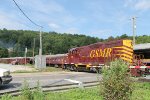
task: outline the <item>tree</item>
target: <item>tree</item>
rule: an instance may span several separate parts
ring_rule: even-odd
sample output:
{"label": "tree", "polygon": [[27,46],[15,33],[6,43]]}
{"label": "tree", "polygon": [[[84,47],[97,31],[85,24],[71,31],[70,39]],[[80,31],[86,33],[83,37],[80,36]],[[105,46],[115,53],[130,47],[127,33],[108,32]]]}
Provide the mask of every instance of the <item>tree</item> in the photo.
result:
{"label": "tree", "polygon": [[126,39],[130,37],[126,35],[128,34],[124,34],[119,37],[122,39]]}
{"label": "tree", "polygon": [[0,58],[4,58],[8,57],[9,53],[8,54],[8,49],[4,48],[0,48]]}
{"label": "tree", "polygon": [[111,41],[115,39],[113,36],[109,36],[111,37],[108,37],[107,41]]}

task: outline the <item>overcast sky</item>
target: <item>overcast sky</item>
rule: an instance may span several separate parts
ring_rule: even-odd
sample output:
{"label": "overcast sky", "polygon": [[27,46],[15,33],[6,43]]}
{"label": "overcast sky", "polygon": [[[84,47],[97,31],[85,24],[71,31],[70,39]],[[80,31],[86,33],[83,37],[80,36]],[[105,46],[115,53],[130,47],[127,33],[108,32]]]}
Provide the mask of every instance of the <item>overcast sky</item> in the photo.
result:
{"label": "overcast sky", "polygon": [[[28,16],[31,19],[36,23],[43,26],[43,31],[47,32],[52,31],[54,31],[62,33],[83,34],[90,36],[92,36],[102,38],[106,38],[110,36],[116,36],[121,35],[125,33],[128,35],[132,35],[132,23],[130,19],[134,16],[137,16],[137,35],[149,35],[150,33],[150,0],[15,0],[21,8]],[[31,23],[27,18],[23,16],[23,15],[14,4],[13,0],[0,0],[0,27],[1,29],[5,28],[10,29],[16,29],[31,30],[35,30],[35,31],[39,30],[39,28]]]}

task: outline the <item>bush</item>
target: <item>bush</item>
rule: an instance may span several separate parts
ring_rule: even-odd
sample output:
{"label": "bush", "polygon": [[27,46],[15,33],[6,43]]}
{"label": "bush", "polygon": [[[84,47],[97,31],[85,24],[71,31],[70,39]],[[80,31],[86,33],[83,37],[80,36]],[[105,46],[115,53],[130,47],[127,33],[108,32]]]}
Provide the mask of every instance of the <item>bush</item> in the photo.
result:
{"label": "bush", "polygon": [[133,90],[132,85],[132,81],[130,77],[130,75],[128,71],[128,64],[123,61],[119,59],[116,59],[116,60],[110,63],[110,67],[108,68],[104,67],[102,71],[103,77],[101,84],[101,89],[102,87],[101,93],[103,97],[104,100],[129,100]]}
{"label": "bush", "polygon": [[30,90],[29,84],[25,79],[21,90],[21,94],[22,100],[32,100],[32,92]]}
{"label": "bush", "polygon": [[34,89],[32,93],[33,95],[33,100],[45,100],[45,96],[40,85],[40,82],[38,80],[36,88]]}
{"label": "bush", "polygon": [[24,82],[23,86],[21,90],[21,95],[20,96],[22,100],[45,100],[45,96],[40,85],[40,83],[41,82],[37,81],[37,85],[35,89],[30,89],[29,84],[25,79]]}

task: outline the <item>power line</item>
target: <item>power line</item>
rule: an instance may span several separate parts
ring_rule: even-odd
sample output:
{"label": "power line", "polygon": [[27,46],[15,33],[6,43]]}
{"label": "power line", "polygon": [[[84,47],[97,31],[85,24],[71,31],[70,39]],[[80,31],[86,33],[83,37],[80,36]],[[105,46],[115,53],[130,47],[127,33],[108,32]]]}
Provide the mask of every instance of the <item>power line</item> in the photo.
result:
{"label": "power line", "polygon": [[13,1],[18,8],[27,19],[33,24],[39,27],[43,28],[43,27],[37,24],[29,18],[19,6],[16,2],[15,0],[13,0]]}
{"label": "power line", "polygon": [[39,50],[40,60],[40,67],[42,67],[42,32],[41,31],[43,27],[37,24],[29,18],[19,6],[16,2],[17,1],[13,0],[15,4],[18,8],[29,21],[33,24],[39,27],[40,27],[40,46]]}

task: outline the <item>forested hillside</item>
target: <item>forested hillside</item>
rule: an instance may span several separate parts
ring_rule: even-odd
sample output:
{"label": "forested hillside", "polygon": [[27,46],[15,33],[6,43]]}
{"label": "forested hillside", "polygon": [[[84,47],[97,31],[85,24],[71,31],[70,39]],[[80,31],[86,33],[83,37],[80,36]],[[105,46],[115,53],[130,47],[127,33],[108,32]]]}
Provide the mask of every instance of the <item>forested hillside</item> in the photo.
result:
{"label": "forested hillside", "polygon": [[[39,50],[39,32],[33,31],[14,30],[12,30],[2,29],[4,30],[0,30],[0,48],[7,48],[9,51],[10,52],[8,56],[12,56],[10,57],[17,56],[24,56],[24,52],[26,47],[28,48],[28,51],[27,56],[32,56],[33,49],[34,45],[34,38],[35,40],[35,55],[37,55]],[[87,45],[93,43],[95,43],[99,41],[103,41],[100,39],[83,35],[79,35],[75,34],[74,35],[70,34],[65,34],[67,33],[62,34],[54,32],[49,32],[49,33],[44,32],[43,34],[42,32],[42,38],[43,50],[43,54],[54,54],[67,53],[68,51],[68,49],[79,46]]]}
{"label": "forested hillside", "polygon": [[[39,33],[38,31],[20,30],[12,30],[2,29],[4,30],[0,30],[0,57],[11,57],[20,56],[24,56],[25,49],[27,46],[28,50],[27,56],[33,56],[33,47],[35,46],[34,51],[35,49],[35,55],[39,54],[38,53],[39,47]],[[74,35],[66,33],[60,34],[61,33],[51,32],[44,32],[42,35],[43,53],[44,54],[54,54],[67,53],[70,48],[77,47],[94,43],[99,42],[109,41],[113,40],[126,38],[131,39],[132,39],[132,37],[125,34],[115,37],[110,36],[108,39],[101,39],[93,37],[82,35],[74,34]],[[139,43],[145,43],[150,42],[150,36],[144,35],[145,36],[140,36],[136,37],[136,42]],[[34,43],[34,38],[35,39],[35,45]]]}

